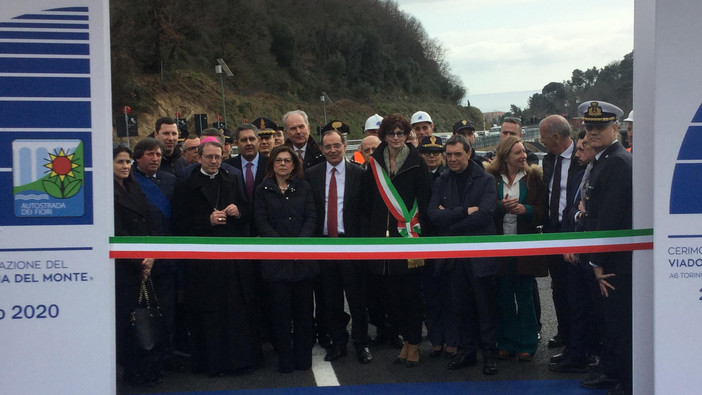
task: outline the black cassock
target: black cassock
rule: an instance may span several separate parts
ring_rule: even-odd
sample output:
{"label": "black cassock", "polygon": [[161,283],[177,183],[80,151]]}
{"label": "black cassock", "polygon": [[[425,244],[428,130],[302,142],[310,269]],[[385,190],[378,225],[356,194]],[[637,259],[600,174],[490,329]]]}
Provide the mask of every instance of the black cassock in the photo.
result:
{"label": "black cassock", "polygon": [[[256,327],[256,271],[253,262],[241,260],[187,260],[184,265],[185,301],[188,317],[188,324],[191,335],[191,359],[193,371],[216,375],[226,372],[259,367],[262,360],[261,344]],[[248,222],[251,217],[251,208],[240,185],[235,178],[221,169],[214,178],[204,174],[197,168],[192,172],[191,176],[176,185],[173,206],[174,231],[179,235],[213,237],[238,237],[247,235]],[[241,213],[241,218],[228,217],[226,225],[212,226],[209,219],[212,211],[225,209],[230,204],[235,204]]]}

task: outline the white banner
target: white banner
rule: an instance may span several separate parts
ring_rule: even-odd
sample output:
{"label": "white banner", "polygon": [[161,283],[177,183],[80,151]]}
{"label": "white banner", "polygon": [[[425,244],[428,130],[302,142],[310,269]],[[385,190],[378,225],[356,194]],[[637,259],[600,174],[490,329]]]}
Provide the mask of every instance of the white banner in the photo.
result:
{"label": "white banner", "polygon": [[3,1],[0,17],[0,153],[0,241],[0,388],[5,394],[28,393],[109,393],[115,391],[114,324],[114,271],[108,260],[108,237],[112,232],[112,181],[109,154],[111,146],[109,36],[108,1],[45,0],[41,1]]}
{"label": "white banner", "polygon": [[702,79],[700,67],[702,57],[697,46],[702,29],[699,19],[702,12],[702,2],[675,2],[658,0],[651,11],[656,18],[645,18],[656,34],[648,36],[646,48],[654,48],[646,54],[652,65],[648,79],[654,83],[649,92],[653,101],[652,118],[645,118],[639,123],[638,116],[643,113],[636,107],[637,119],[635,131],[648,130],[643,139],[652,138],[651,150],[645,149],[636,160],[655,162],[653,180],[655,191],[654,308],[654,352],[645,358],[655,358],[655,392],[660,393],[699,393],[702,386],[700,367],[702,360],[702,346],[695,337],[702,327],[702,225],[702,198]]}

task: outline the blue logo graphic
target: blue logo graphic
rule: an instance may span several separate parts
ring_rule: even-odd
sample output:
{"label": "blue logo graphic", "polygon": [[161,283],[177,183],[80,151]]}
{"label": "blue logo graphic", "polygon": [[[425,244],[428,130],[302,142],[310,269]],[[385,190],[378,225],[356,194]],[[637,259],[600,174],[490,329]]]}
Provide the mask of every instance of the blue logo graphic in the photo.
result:
{"label": "blue logo graphic", "polygon": [[88,7],[62,7],[16,16],[8,20],[0,20],[0,151],[9,154],[0,156],[0,200],[0,226],[15,225],[60,225],[93,224],[92,181],[92,134],[90,74],[89,19]]}
{"label": "blue logo graphic", "polygon": [[688,128],[682,143],[677,159],[673,176],[670,199],[670,214],[702,214],[702,199],[699,192],[702,191],[702,106],[701,104],[692,120],[692,124]]}

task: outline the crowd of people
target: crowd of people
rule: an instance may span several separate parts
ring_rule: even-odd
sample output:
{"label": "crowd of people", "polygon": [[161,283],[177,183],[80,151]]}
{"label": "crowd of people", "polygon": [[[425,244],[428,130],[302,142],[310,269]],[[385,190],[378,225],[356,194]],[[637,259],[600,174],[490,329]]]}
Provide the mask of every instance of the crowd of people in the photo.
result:
{"label": "crowd of people", "polygon": [[[587,101],[578,107],[584,130],[573,131],[570,122],[558,114],[546,117],[539,125],[540,139],[546,151],[543,161],[523,143],[520,119],[505,117],[498,146],[483,157],[474,152],[475,128],[469,120],[458,120],[446,142],[434,134],[435,126],[429,114],[418,110],[409,120],[401,114],[373,115],[364,123],[365,135],[351,161],[346,158],[348,125],[335,119],[324,126],[319,144],[311,135],[306,112],[293,110],[282,116],[283,141],[276,123],[263,117],[230,130],[208,129],[179,143],[175,120],[164,117],[157,120],[153,136],[142,139],[132,151],[120,145],[113,150],[116,236],[289,237],[399,237],[499,235],[631,229],[631,155],[617,140],[622,109],[603,101]],[[347,357],[350,339],[359,364],[373,363],[372,346],[388,343],[400,350],[393,363],[415,369],[423,358],[445,358],[449,370],[477,365],[480,356],[484,375],[498,374],[498,360],[531,361],[538,347],[541,332],[539,295],[535,278],[549,276],[559,330],[547,343],[548,348],[563,348],[548,364],[552,372],[591,372],[580,385],[620,393],[631,392],[631,252],[489,258],[418,259],[402,258],[362,261],[267,260],[180,260],[117,260],[116,269],[117,358],[126,383],[137,386],[155,385],[167,369],[184,369],[173,353],[177,349],[190,356],[190,370],[213,377],[259,369],[263,362],[262,342],[270,341],[278,356],[279,373],[311,369],[314,342],[326,348],[325,362]],[[129,334],[129,316],[143,279],[150,279],[165,320],[157,350],[140,351]],[[432,348],[426,356],[419,353],[424,325]],[[229,157],[233,143],[238,147],[238,156]],[[633,111],[627,120],[633,130]]]}

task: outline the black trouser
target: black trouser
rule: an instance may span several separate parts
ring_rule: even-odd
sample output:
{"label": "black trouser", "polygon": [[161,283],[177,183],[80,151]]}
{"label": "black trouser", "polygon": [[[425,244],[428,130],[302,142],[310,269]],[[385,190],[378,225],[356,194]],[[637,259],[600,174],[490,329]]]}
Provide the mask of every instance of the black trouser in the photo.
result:
{"label": "black trouser", "polygon": [[564,344],[568,343],[570,328],[570,323],[568,301],[568,297],[566,273],[566,265],[570,265],[563,259],[562,255],[553,255],[549,257],[548,267],[551,278],[551,283],[553,302],[557,320],[557,332]]}
{"label": "black trouser", "polygon": [[369,319],[369,323],[376,326],[376,335],[386,339],[397,335],[399,331],[397,322],[392,321],[389,313],[391,306],[388,289],[385,285],[385,280],[383,275],[369,272],[367,277],[366,290],[366,300]]}
{"label": "black trouser", "polygon": [[566,268],[568,297],[570,317],[570,333],[568,341],[568,355],[571,360],[578,364],[585,364],[587,354],[598,353],[598,342],[599,337],[595,325],[594,314],[593,291],[592,287],[594,280],[594,274],[592,269],[587,262],[578,262],[575,264],[567,264]]}
{"label": "black trouser", "polygon": [[603,299],[603,313],[606,326],[606,334],[600,359],[603,370],[608,376],[619,379],[627,390],[632,390],[632,276],[630,272],[621,273],[617,272],[616,276],[606,279],[616,290],[609,290],[609,296]]}
{"label": "black trouser", "polygon": [[368,327],[368,318],[366,304],[366,279],[367,273],[365,261],[327,261],[321,263],[321,281],[323,282],[328,326],[333,343],[338,346],[345,346],[348,342],[348,332],[346,328],[349,318],[344,309],[344,294],[345,294],[352,320],[352,338],[355,347],[365,347],[369,344]]}
{"label": "black trouser", "polygon": [[305,370],[311,368],[312,360],[312,349],[314,344],[313,289],[313,283],[310,279],[303,281],[281,281],[269,282],[269,289],[271,293],[271,303],[274,325],[273,332],[276,342],[279,358],[279,372],[289,372],[294,369]]}
{"label": "black trouser", "polygon": [[462,260],[454,264],[450,272],[453,303],[453,314],[458,325],[459,335],[459,348],[468,352],[476,352],[478,347],[485,351],[492,353],[496,352],[499,321],[497,303],[497,289],[495,280],[493,276],[483,277],[476,277],[472,275],[471,264],[470,260]]}
{"label": "black trouser", "polygon": [[421,295],[421,269],[415,269],[407,274],[384,276],[389,293],[389,297],[391,305],[390,315],[392,320],[398,323],[399,327],[399,332],[405,341],[413,345],[421,344],[422,336],[423,310],[423,303]]}

